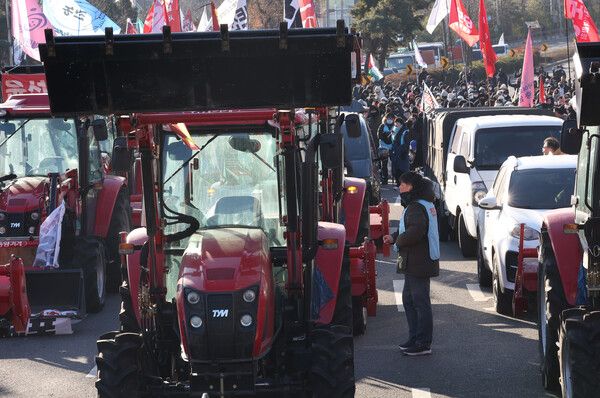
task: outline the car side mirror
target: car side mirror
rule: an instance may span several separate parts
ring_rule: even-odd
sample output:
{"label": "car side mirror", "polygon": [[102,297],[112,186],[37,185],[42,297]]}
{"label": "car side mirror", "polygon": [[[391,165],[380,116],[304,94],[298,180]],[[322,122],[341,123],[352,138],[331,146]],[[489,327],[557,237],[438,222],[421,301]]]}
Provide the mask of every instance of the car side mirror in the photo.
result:
{"label": "car side mirror", "polygon": [[114,171],[119,172],[129,172],[133,163],[133,150],[128,149],[127,137],[116,137],[113,143],[113,154],[112,158],[111,167]]}
{"label": "car side mirror", "polygon": [[502,207],[497,204],[497,201],[496,197],[492,196],[488,196],[480,200],[478,204],[480,208],[488,210],[498,209]]}
{"label": "car side mirror", "polygon": [[467,164],[466,161],[465,157],[461,155],[457,155],[454,160],[453,168],[454,172],[459,173],[464,173],[468,174],[470,173],[470,169]]}
{"label": "car side mirror", "polygon": [[576,120],[569,119],[564,121],[562,126],[560,143],[561,151],[568,154],[578,154],[581,147],[581,145],[583,134],[582,130],[578,129]]}
{"label": "car side mirror", "polygon": [[93,120],[91,125],[93,129],[93,133],[96,140],[99,141],[103,141],[107,139],[108,139],[108,133],[107,128],[106,121],[102,119]]}
{"label": "car side mirror", "polygon": [[360,138],[362,133],[361,125],[360,120],[358,114],[347,114],[344,120],[347,134],[349,138]]}

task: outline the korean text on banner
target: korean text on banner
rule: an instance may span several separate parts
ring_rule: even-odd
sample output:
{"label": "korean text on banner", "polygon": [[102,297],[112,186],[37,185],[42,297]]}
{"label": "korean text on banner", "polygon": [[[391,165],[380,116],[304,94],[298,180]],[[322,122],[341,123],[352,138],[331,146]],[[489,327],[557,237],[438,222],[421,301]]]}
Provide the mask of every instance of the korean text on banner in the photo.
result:
{"label": "korean text on banner", "polygon": [[3,74],[1,80],[3,101],[5,101],[12,95],[26,94],[43,93],[47,93],[47,88],[44,74]]}
{"label": "korean text on banner", "polygon": [[43,0],[43,10],[49,21],[52,25],[57,36],[70,36],[93,35],[104,34],[106,28],[110,26],[115,34],[119,34],[121,30],[119,26],[91,4],[84,0]]}
{"label": "korean text on banner", "polygon": [[587,9],[582,0],[565,0],[565,18],[572,19],[576,37],[578,42],[595,42],[600,41],[600,39],[597,28]]}
{"label": "korean text on banner", "polygon": [[39,43],[45,42],[44,29],[52,29],[52,26],[40,8],[36,0],[12,0],[12,35],[21,47],[25,53],[34,59],[40,62],[39,47]]}

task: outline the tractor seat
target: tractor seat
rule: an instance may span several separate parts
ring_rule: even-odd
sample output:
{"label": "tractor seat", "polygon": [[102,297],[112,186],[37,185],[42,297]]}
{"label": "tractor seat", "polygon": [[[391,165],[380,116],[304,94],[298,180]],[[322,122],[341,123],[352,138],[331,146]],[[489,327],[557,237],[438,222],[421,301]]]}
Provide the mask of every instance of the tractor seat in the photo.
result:
{"label": "tractor seat", "polygon": [[58,172],[60,173],[65,171],[65,159],[60,156],[54,156],[50,157],[46,157],[41,160],[38,165],[38,169],[47,170],[50,172]]}
{"label": "tractor seat", "polygon": [[227,196],[219,199],[215,205],[214,215],[207,220],[207,225],[234,225],[263,227],[263,217],[259,200],[252,196]]}

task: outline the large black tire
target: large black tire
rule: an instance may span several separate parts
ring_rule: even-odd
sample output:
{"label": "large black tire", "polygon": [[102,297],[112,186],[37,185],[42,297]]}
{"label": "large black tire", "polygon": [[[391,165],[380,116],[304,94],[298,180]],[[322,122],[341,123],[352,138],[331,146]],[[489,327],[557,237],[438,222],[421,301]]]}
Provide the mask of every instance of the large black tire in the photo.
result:
{"label": "large black tire", "polygon": [[134,333],[123,333],[111,332],[101,336],[97,342],[98,352],[96,359],[96,363],[98,371],[98,378],[95,384],[97,389],[99,398],[133,398],[138,396],[138,386],[139,352],[142,342],[141,335]]}
{"label": "large black tire", "polygon": [[465,223],[463,214],[461,213],[458,220],[458,240],[459,246],[464,257],[470,258],[471,257],[475,257],[477,252],[477,240],[469,235]]}
{"label": "large black tire", "polygon": [[73,255],[72,262],[70,268],[81,268],[83,272],[85,295],[85,303],[87,312],[94,313],[101,311],[105,303],[106,291],[107,264],[105,246],[102,238],[95,236],[83,236],[75,238],[72,249]]}
{"label": "large black tire", "polygon": [[363,204],[361,209],[361,213],[356,241],[355,243],[359,245],[363,244],[365,238],[370,239],[371,234],[370,233],[370,212],[368,199],[366,196],[363,201]]}
{"label": "large black tire", "polygon": [[560,390],[559,377],[559,366],[557,342],[560,324],[560,314],[570,306],[566,299],[555,256],[547,229],[543,228],[540,235],[538,278],[538,328],[540,360],[540,369],[542,376],[542,382],[545,389],[555,391]]}
{"label": "large black tire", "polygon": [[482,246],[483,242],[479,238],[477,248],[478,248],[477,255],[477,270],[478,282],[480,286],[488,287],[492,285],[492,273],[485,264],[485,260]]}
{"label": "large black tire", "polygon": [[367,317],[366,310],[362,304],[362,296],[353,296],[352,299],[353,321],[353,336],[363,335],[365,333],[367,326]]}
{"label": "large black tire", "polygon": [[600,396],[600,311],[593,311],[580,307],[566,310],[561,315],[562,320],[559,337],[560,381],[563,398],[587,398]]}
{"label": "large black tire", "polygon": [[349,398],[354,397],[355,388],[354,371],[354,349],[352,333],[352,304],[350,270],[349,260],[343,262],[335,310],[331,324],[316,325],[311,334],[312,351],[310,377],[310,385],[313,398]]}
{"label": "large black tire", "polygon": [[140,329],[133,305],[131,293],[128,278],[126,278],[123,282],[119,289],[119,291],[121,298],[121,308],[119,313],[120,329],[121,332],[129,332],[138,333]]}
{"label": "large black tire", "polygon": [[493,278],[492,285],[494,305],[495,310],[500,314],[508,315],[512,315],[512,290],[506,289],[503,293],[500,285],[499,270],[499,266],[500,267],[497,253],[493,253]]}
{"label": "large black tire", "polygon": [[122,187],[119,192],[114,206],[108,231],[106,238],[106,242],[109,265],[108,270],[107,289],[111,292],[116,292],[121,284],[122,280],[122,271],[121,256],[119,253],[119,245],[121,241],[119,232],[130,232],[132,223],[131,218],[131,209],[128,191],[126,187]]}

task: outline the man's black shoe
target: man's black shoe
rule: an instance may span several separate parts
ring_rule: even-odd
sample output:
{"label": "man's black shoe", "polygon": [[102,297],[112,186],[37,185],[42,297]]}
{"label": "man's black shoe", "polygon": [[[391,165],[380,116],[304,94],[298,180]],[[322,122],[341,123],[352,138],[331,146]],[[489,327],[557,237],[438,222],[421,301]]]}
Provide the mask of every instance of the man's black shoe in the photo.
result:
{"label": "man's black shoe", "polygon": [[407,341],[399,345],[399,346],[401,350],[405,350],[409,348],[410,348],[415,345],[415,341],[411,340],[407,340]]}
{"label": "man's black shoe", "polygon": [[415,345],[413,346],[401,351],[404,355],[412,356],[427,355],[431,354],[431,350],[430,347],[425,346],[421,345]]}

